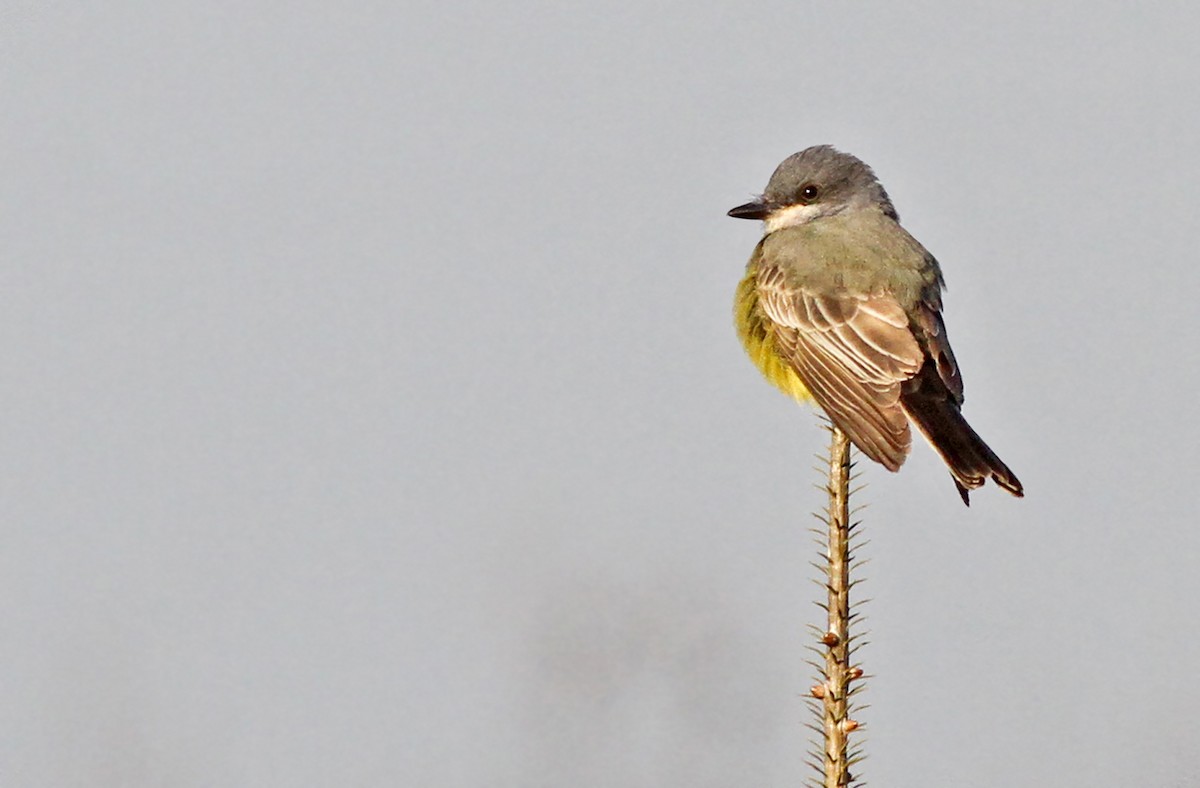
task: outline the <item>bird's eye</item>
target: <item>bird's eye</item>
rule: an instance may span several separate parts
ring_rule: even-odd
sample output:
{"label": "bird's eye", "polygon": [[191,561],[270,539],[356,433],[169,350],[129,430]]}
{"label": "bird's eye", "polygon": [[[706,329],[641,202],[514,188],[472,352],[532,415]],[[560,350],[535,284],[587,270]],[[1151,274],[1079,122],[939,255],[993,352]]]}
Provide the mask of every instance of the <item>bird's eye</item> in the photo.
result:
{"label": "bird's eye", "polygon": [[810,202],[816,199],[819,194],[819,189],[816,185],[810,184],[805,184],[800,191],[800,195],[805,202]]}

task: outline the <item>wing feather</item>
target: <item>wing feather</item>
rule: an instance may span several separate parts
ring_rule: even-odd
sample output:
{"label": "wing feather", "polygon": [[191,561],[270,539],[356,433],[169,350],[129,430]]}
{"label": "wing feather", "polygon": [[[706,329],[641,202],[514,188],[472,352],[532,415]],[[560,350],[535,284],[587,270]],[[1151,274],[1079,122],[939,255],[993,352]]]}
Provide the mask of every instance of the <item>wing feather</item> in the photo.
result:
{"label": "wing feather", "polygon": [[900,404],[901,384],[920,371],[924,354],[911,329],[905,310],[890,293],[816,292],[788,284],[781,269],[768,264],[760,269],[757,284],[761,305],[772,325],[780,351],[825,411],[864,453],[891,470],[898,470],[912,445],[908,419]]}

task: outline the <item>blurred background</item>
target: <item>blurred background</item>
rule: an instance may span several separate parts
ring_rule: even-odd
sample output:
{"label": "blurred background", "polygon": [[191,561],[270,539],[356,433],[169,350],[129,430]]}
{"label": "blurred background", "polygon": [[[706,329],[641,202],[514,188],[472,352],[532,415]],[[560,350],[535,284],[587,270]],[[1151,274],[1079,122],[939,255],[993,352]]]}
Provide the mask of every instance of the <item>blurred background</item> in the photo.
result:
{"label": "blurred background", "polygon": [[876,785],[1200,785],[1193,717],[1200,703],[1196,505],[1189,496],[1200,459],[1200,424],[1187,408],[1198,385],[1196,211],[1200,98],[1192,5],[1068,2],[1030,7],[943,3],[408,3],[7,3],[0,7],[0,356],[0,781],[6,786],[789,786],[806,778],[807,623],[819,620],[809,530],[827,438],[816,417],[768,387],[745,359],[731,327],[731,296],[760,230],[723,214],[758,193],[780,159],[811,144],[832,143],[874,166],[909,229],[943,262],[949,333],[965,375],[968,418],[1026,483],[1022,502],[989,486],[964,510],[944,466],[922,442],[898,476],[864,462],[868,670],[864,778]]}

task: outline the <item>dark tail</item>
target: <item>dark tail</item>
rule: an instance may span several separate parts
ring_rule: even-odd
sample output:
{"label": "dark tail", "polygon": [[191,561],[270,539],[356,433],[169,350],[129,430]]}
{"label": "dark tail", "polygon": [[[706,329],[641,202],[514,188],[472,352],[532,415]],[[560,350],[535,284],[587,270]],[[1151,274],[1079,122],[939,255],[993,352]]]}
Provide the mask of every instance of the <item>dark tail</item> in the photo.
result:
{"label": "dark tail", "polygon": [[1019,480],[970,426],[961,414],[959,405],[945,397],[942,391],[931,395],[918,390],[903,393],[902,403],[906,412],[947,464],[964,504],[969,505],[969,491],[982,486],[989,477],[1000,486],[1017,497],[1023,497],[1023,488]]}

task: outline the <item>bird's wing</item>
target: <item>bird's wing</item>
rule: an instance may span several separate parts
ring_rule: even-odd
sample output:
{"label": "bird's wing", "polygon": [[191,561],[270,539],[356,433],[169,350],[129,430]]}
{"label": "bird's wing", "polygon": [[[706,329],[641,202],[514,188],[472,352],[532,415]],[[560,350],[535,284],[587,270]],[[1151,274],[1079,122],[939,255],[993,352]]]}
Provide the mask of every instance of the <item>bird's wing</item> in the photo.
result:
{"label": "bird's wing", "polygon": [[912,322],[918,330],[920,343],[925,347],[928,358],[933,362],[937,375],[948,391],[950,400],[961,405],[963,398],[963,385],[960,371],[948,340],[941,310],[940,298],[934,294],[931,298],[921,301],[913,311]]}
{"label": "bird's wing", "polygon": [[921,368],[925,356],[911,329],[908,316],[895,297],[888,293],[814,292],[788,283],[782,269],[768,264],[759,269],[757,287],[761,306],[769,319],[780,352],[804,382],[819,405],[866,455],[895,472],[907,456],[911,443],[908,419],[900,403],[901,383],[914,376]]}

